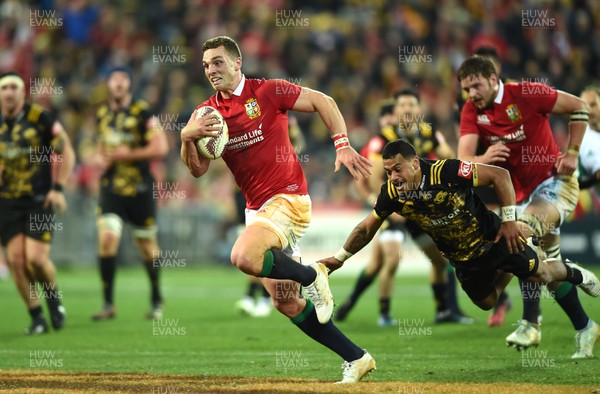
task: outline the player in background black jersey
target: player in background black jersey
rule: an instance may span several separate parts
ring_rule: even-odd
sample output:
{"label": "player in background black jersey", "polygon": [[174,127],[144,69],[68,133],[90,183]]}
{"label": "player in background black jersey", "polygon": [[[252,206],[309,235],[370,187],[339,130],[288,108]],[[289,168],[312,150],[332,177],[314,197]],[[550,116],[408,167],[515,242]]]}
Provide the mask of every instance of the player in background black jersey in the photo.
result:
{"label": "player in background black jersey", "polygon": [[56,287],[56,269],[49,257],[53,232],[61,229],[63,224],[56,221],[55,212],[63,213],[68,206],[62,191],[74,165],[75,155],[67,134],[55,115],[36,104],[25,103],[25,83],[17,73],[7,73],[0,77],[0,240],[5,249],[8,263],[17,288],[29,311],[32,321],[31,326],[25,330],[26,335],[48,332],[48,328],[39,300],[45,297],[50,313],[51,323],[54,329],[62,328],[65,321],[65,310],[61,303],[62,291]]}
{"label": "player in background black jersey", "polygon": [[144,264],[150,278],[151,290],[151,311],[145,316],[150,319],[160,319],[162,315],[163,301],[159,287],[160,251],[157,241],[156,202],[153,196],[154,179],[150,171],[150,160],[161,159],[168,154],[168,146],[166,137],[156,117],[151,116],[147,102],[133,98],[131,91],[132,77],[130,70],[125,67],[116,67],[110,71],[107,81],[110,98],[97,111],[98,146],[97,165],[102,171],[97,223],[99,236],[98,253],[99,265],[103,288],[103,308],[91,318],[96,321],[115,317],[116,311],[113,299],[113,291],[116,266],[116,259],[123,228],[123,222],[129,222],[134,226],[133,235],[144,260]]}

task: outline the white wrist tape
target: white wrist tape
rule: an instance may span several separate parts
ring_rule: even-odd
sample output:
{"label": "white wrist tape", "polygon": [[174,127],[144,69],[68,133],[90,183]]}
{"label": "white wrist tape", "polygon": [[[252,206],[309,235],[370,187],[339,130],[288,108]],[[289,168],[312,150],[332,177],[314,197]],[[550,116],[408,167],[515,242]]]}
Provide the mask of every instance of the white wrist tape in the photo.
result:
{"label": "white wrist tape", "polygon": [[502,222],[515,221],[516,221],[517,217],[516,212],[516,207],[515,205],[511,205],[509,206],[501,207],[501,216]]}
{"label": "white wrist tape", "polygon": [[353,256],[353,253],[346,251],[343,247],[334,254],[334,258],[341,262],[345,262],[348,259]]}

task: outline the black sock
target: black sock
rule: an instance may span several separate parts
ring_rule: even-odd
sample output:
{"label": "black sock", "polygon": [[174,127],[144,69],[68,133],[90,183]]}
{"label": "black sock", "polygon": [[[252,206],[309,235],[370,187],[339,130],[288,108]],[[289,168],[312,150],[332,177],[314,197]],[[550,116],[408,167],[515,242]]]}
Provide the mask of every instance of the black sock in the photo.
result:
{"label": "black sock", "polygon": [[313,268],[304,265],[287,256],[279,250],[275,249],[270,249],[265,252],[262,270],[258,277],[267,277],[273,279],[283,279],[292,280],[299,283],[303,286],[307,286],[314,282],[316,278],[316,272]]}
{"label": "black sock", "polygon": [[113,291],[114,281],[116,269],[116,256],[111,256],[109,257],[100,257],[100,271],[103,284],[103,290],[104,300],[105,304],[112,305],[113,303]]}
{"label": "black sock", "polygon": [[257,292],[262,284],[261,283],[257,283],[253,281],[252,280],[249,284],[248,289],[247,296],[251,298],[254,298]]}
{"label": "black sock", "polygon": [[496,309],[500,306],[508,299],[508,295],[505,290],[503,290],[498,297],[496,304],[494,308],[495,309]]}
{"label": "black sock", "polygon": [[431,284],[436,304],[436,312],[448,310],[447,302],[446,287],[446,283],[435,283]]}
{"label": "black sock", "polygon": [[145,266],[150,280],[151,286],[151,302],[153,306],[156,306],[162,302],[162,298],[160,292],[159,283],[159,279],[160,265],[156,259],[151,259],[153,260],[145,261]]}
{"label": "black sock", "polygon": [[353,290],[349,298],[350,305],[354,305],[358,300],[362,294],[373,282],[377,275],[372,276],[366,275],[366,269],[363,269],[360,274],[355,285]]}
{"label": "black sock", "polygon": [[380,298],[379,301],[380,311],[380,315],[385,316],[389,316],[390,311],[390,307],[391,299],[389,298]]}
{"label": "black sock", "polygon": [[576,285],[580,285],[583,281],[582,273],[578,269],[570,267],[570,266],[563,262],[567,272],[565,280],[566,281]]}
{"label": "black sock", "polygon": [[334,352],[348,362],[356,360],[362,357],[366,352],[351,341],[335,326],[331,320],[325,324],[319,323],[314,307],[311,301],[307,299],[305,308],[300,314],[290,321],[296,325],[306,334],[314,340],[320,343]]}
{"label": "black sock", "polygon": [[448,308],[454,313],[459,314],[463,313],[460,310],[458,302],[457,290],[456,281],[456,277],[454,269],[452,265],[448,264],[447,269],[447,281],[446,285],[447,291],[447,302]]}
{"label": "black sock", "polygon": [[576,330],[580,330],[586,327],[589,321],[589,318],[582,306],[578,297],[576,287],[567,282],[562,282],[560,287],[554,292],[554,298],[568,316]]}
{"label": "black sock", "polygon": [[38,307],[29,308],[28,311],[33,321],[40,318],[43,318],[41,305],[36,306]]}
{"label": "black sock", "polygon": [[543,285],[540,283],[531,282],[519,279],[521,294],[523,301],[523,313],[522,318],[527,321],[531,323],[538,324],[538,318],[540,314],[540,299],[541,289]]}
{"label": "black sock", "polygon": [[271,297],[269,293],[266,288],[266,287],[263,286],[262,283],[260,284],[262,288],[262,297],[268,298],[272,298]]}
{"label": "black sock", "polygon": [[49,309],[55,311],[61,304],[60,300],[61,296],[59,291],[58,290],[56,283],[54,283],[53,286],[47,286],[51,289],[47,290],[46,290],[45,294],[47,302]]}

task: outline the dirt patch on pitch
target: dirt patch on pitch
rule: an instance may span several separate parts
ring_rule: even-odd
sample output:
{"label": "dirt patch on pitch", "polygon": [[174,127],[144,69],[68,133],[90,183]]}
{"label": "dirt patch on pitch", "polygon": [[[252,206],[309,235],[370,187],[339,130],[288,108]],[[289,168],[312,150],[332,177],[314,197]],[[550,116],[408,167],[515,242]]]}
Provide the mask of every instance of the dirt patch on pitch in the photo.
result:
{"label": "dirt patch on pitch", "polygon": [[551,394],[556,393],[600,393],[600,389],[589,386],[545,385],[506,383],[459,383],[407,382],[365,382],[354,385],[337,386],[330,382],[305,379],[271,379],[239,377],[202,376],[111,373],[69,373],[50,371],[10,371],[0,371],[0,391],[18,393],[155,393],[168,394],[191,393],[354,393],[490,393],[497,394],[523,392],[530,394],[537,393]]}

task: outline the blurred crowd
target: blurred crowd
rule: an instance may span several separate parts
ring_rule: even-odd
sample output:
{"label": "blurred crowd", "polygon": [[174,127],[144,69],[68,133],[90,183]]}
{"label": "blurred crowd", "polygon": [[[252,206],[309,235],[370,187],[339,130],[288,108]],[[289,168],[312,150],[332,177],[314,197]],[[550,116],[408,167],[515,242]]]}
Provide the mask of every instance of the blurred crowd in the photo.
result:
{"label": "blurred crowd", "polygon": [[[29,84],[30,99],[58,112],[79,153],[76,174],[70,186],[92,197],[97,189],[95,170],[88,164],[95,142],[95,109],[107,96],[105,77],[110,66],[127,64],[134,72],[134,95],[147,101],[165,128],[172,150],[166,162],[155,165],[159,180],[175,182],[187,192],[187,202],[218,202],[223,212],[232,212],[231,179],[223,165],[216,165],[205,179],[194,181],[179,161],[179,132],[195,107],[213,93],[205,78],[201,64],[201,45],[207,38],[226,34],[238,40],[243,54],[243,71],[247,77],[281,78],[325,92],[335,99],[345,117],[354,147],[359,149],[376,130],[380,103],[398,89],[412,87],[419,90],[428,119],[455,145],[457,141],[456,97],[460,92],[454,73],[460,64],[476,48],[486,44],[497,48],[503,64],[503,75],[518,80],[538,80],[576,95],[600,73],[600,2],[593,0],[490,0],[486,1],[454,0],[359,1],[355,0],[122,0],[104,1],[82,0],[51,0],[33,1],[5,0],[0,2],[0,71],[17,70]],[[314,201],[346,202],[353,200],[350,175],[333,174],[334,148],[318,115],[297,115],[306,139],[303,164]],[[564,140],[567,118],[552,120],[560,142]],[[411,61],[401,55],[418,54]]]}

